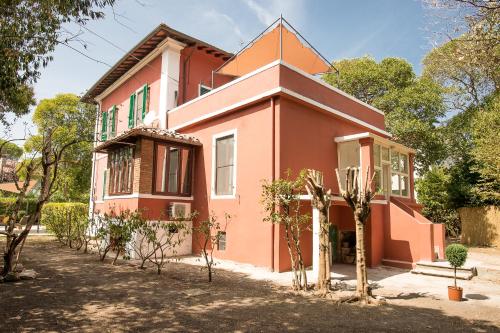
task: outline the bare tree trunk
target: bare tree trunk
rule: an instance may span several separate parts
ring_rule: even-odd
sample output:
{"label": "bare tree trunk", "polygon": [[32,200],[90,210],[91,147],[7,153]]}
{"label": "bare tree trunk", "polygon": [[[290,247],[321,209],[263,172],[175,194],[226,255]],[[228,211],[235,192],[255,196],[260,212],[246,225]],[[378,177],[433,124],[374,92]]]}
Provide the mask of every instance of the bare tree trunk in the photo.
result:
{"label": "bare tree trunk", "polygon": [[319,212],[319,222],[320,226],[319,235],[319,257],[318,280],[318,284],[317,289],[326,294],[330,289],[331,283],[330,260],[329,229],[330,223],[328,217],[328,213],[331,202],[331,190],[325,190],[323,183],[323,176],[321,172],[314,170],[308,170],[306,178],[306,188],[311,198],[311,203]]}
{"label": "bare tree trunk", "polygon": [[341,183],[338,169],[336,170],[339,187],[342,196],[352,210],[356,226],[356,262],[357,284],[356,292],[360,302],[369,304],[372,297],[368,281],[367,274],[364,237],[365,225],[371,212],[370,204],[374,194],[372,191],[373,175],[370,174],[370,169],[368,166],[364,188],[360,185],[359,172],[359,168],[347,168],[345,188]]}
{"label": "bare tree trunk", "polygon": [[367,277],[366,260],[365,252],[364,229],[364,225],[356,217],[356,267],[357,285],[356,292],[359,299],[362,303],[368,303],[370,295],[368,281]]}

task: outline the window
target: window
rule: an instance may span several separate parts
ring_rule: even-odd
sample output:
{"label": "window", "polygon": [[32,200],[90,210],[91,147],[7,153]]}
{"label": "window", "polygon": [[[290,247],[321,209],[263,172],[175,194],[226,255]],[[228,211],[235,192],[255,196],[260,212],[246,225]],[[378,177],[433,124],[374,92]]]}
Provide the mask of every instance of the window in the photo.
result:
{"label": "window", "polygon": [[118,117],[116,105],[114,105],[108,110],[107,115],[107,123],[108,121],[107,128],[107,138],[112,138],[116,136],[117,122]]}
{"label": "window", "polygon": [[360,144],[356,141],[350,141],[346,142],[340,143],[337,146],[338,157],[339,169],[340,181],[343,187],[345,186],[346,178],[346,171],[348,167],[360,167]]}
{"label": "window", "polygon": [[212,165],[213,169],[212,180],[212,192],[213,196],[227,196],[232,197],[235,195],[236,179],[236,133],[234,130],[229,132],[224,133],[214,136],[213,147]]}
{"label": "window", "polygon": [[175,146],[164,143],[155,143],[154,174],[154,193],[169,194],[187,196],[191,195],[192,172],[193,164],[193,150],[191,147],[179,146]]}
{"label": "window", "polygon": [[129,105],[129,117],[128,122],[129,128],[132,128],[141,124],[142,124],[146,114],[149,112],[149,88],[147,84],[146,84],[130,96]]}
{"label": "window", "polygon": [[212,89],[209,87],[205,86],[201,84],[199,84],[199,96],[201,96],[211,91]]}
{"label": "window", "polygon": [[103,182],[102,195],[101,199],[104,200],[105,197],[107,193],[106,194],[107,190],[106,192],[107,178],[108,170],[106,170],[108,169],[104,170],[103,175]]}
{"label": "window", "polygon": [[390,154],[391,162],[391,194],[395,195],[407,197],[409,196],[409,166],[408,155],[395,151],[391,150]]}
{"label": "window", "polygon": [[109,181],[109,194],[113,195],[116,194],[128,194],[132,192],[133,174],[133,148],[128,147],[124,147],[116,150],[112,152],[108,155],[109,161],[110,170]]}
{"label": "window", "polygon": [[220,231],[217,234],[217,240],[218,250],[221,251],[226,250],[226,232]]}

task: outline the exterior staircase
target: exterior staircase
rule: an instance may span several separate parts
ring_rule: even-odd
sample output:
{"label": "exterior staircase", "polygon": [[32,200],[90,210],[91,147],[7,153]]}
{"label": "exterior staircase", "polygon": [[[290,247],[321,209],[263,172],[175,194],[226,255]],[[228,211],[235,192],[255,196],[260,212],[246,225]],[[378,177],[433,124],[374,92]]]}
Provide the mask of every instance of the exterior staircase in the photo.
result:
{"label": "exterior staircase", "polygon": [[[415,263],[415,267],[411,272],[415,274],[419,274],[435,276],[450,278],[454,278],[454,270],[447,261],[441,260],[432,262],[430,261],[419,261]],[[457,269],[457,279],[467,280],[471,279],[478,274],[476,267],[470,263],[466,263],[463,267]]]}

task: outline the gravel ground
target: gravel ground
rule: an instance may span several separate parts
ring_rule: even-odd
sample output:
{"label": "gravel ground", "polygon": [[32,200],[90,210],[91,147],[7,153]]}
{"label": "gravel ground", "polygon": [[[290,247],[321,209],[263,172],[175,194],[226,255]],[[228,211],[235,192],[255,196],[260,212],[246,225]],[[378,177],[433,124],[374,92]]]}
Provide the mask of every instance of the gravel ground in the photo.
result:
{"label": "gravel ground", "polygon": [[[79,332],[222,331],[244,331],[259,332],[282,331],[326,331],[356,332],[419,331],[490,332],[499,331],[500,320],[498,308],[478,299],[458,303],[454,303],[428,292],[426,288],[416,293],[409,289],[381,287],[375,290],[377,294],[387,296],[388,304],[376,306],[365,306],[346,304],[338,305],[329,300],[292,294],[287,288],[275,283],[256,280],[245,273],[228,271],[218,268],[212,284],[206,283],[206,272],[200,272],[200,267],[184,263],[170,263],[160,277],[151,269],[143,271],[124,261],[115,266],[99,262],[96,255],[80,253],[62,246],[47,237],[33,237],[27,242],[24,255],[24,267],[38,271],[38,279],[0,284],[0,332]],[[370,275],[376,279],[374,272],[370,271]],[[400,274],[399,270],[391,276]]]}

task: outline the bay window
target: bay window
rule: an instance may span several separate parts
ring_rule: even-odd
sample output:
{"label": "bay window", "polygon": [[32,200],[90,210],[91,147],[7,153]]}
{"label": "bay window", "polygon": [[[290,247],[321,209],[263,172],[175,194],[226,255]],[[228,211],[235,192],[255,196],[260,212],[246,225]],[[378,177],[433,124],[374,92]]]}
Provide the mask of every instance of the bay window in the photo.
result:
{"label": "bay window", "polygon": [[132,193],[133,173],[133,148],[129,147],[124,147],[109,153],[109,164],[110,168],[109,181],[109,195],[124,194],[128,194]]}
{"label": "bay window", "polygon": [[161,143],[155,143],[154,166],[154,193],[185,196],[191,195],[192,170],[193,166],[193,148],[182,146],[176,146],[171,144]]}

